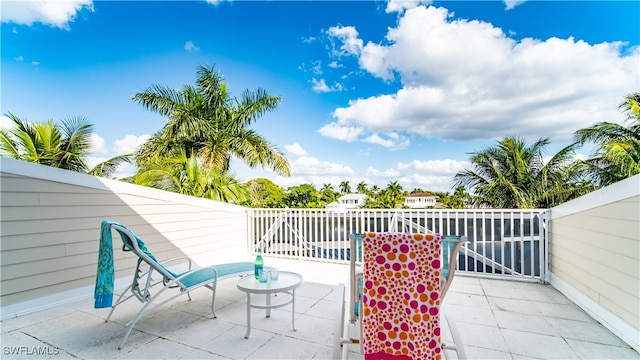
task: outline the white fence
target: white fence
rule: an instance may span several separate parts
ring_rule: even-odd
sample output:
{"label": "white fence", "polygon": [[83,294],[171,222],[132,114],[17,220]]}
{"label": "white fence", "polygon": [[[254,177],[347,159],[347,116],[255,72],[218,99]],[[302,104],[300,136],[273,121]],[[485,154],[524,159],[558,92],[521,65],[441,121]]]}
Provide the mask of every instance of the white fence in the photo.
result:
{"label": "white fence", "polygon": [[399,210],[355,209],[338,212],[322,209],[249,209],[249,241],[254,253],[259,246],[266,256],[326,262],[348,262],[349,256],[349,234],[370,231],[434,232],[444,235],[457,235],[466,236],[468,240],[460,252],[456,269],[460,272],[544,281],[547,265],[547,210],[534,209],[520,210],[491,210],[487,209],[461,210]]}

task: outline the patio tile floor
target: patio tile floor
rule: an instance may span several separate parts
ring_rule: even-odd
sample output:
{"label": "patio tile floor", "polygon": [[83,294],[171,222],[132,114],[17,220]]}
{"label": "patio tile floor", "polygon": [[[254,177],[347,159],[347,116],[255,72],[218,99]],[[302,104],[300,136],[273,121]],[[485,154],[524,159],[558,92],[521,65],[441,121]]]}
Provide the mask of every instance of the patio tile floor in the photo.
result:
{"label": "patio tile floor", "polygon": [[[279,268],[295,269],[303,274],[305,281],[296,291],[296,331],[292,330],[290,307],[272,310],[271,318],[264,318],[262,310],[253,309],[251,337],[244,340],[246,320],[245,294],[235,288],[235,279],[221,280],[216,300],[217,319],[210,312],[210,292],[203,289],[192,293],[192,302],[185,297],[176,300],[139,321],[123,349],[116,350],[124,334],[123,324],[135,314],[137,307],[121,305],[108,324],[104,322],[109,310],[93,310],[91,298],[0,322],[2,351],[1,359],[68,359],[331,359],[335,315],[336,284],[347,282],[348,267],[340,265],[325,264],[303,265],[279,261]],[[640,355],[549,285],[479,278],[457,275],[445,300],[456,320],[468,359],[640,359]],[[362,358],[356,345],[350,345],[347,352],[350,359]],[[39,355],[33,353],[33,349],[46,352]]]}

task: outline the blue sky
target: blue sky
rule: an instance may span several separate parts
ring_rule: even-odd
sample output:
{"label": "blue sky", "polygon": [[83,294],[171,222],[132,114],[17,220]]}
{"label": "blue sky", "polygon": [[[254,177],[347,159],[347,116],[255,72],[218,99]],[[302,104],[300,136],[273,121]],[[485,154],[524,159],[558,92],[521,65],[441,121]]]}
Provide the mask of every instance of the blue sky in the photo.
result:
{"label": "blue sky", "polygon": [[[261,88],[284,99],[278,108],[259,119],[252,127],[288,156],[293,176],[285,179],[268,170],[250,169],[238,161],[232,161],[231,170],[241,181],[264,176],[285,187],[305,183],[337,185],[347,179],[354,187],[361,181],[384,188],[391,181],[398,181],[407,191],[416,188],[437,191],[451,191],[453,175],[468,166],[469,153],[482,150],[504,136],[522,136],[529,142],[550,137],[549,155],[569,143],[575,131],[600,121],[623,122],[625,118],[618,108],[627,93],[640,91],[640,1],[353,1],[236,1],[232,2],[178,1],[1,1],[1,114],[12,113],[27,121],[59,120],[73,116],[85,116],[95,127],[93,162],[128,152],[162,127],[165,119],[133,102],[130,97],[154,84],[178,88],[195,82],[198,65],[215,65],[226,80],[232,94],[239,97],[243,90]],[[585,148],[579,156],[587,156],[590,149]]]}

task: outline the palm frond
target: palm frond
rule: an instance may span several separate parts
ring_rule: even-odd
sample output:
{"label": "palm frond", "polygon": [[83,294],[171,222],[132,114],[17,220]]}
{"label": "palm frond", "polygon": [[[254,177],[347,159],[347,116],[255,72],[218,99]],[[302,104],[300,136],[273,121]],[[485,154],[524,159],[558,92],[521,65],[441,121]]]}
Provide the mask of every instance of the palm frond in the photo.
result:
{"label": "palm frond", "polygon": [[13,138],[9,132],[4,130],[5,129],[0,129],[0,156],[2,156],[16,159],[20,159],[20,152],[16,142],[14,142]]}
{"label": "palm frond", "polygon": [[242,127],[246,127],[258,118],[264,115],[266,112],[274,110],[282,101],[281,97],[268,94],[266,90],[261,88],[259,88],[254,91],[244,90],[242,97],[235,112],[236,116],[236,120]]}
{"label": "palm frond", "polygon": [[97,165],[93,168],[88,171],[88,174],[96,176],[108,178],[113,179],[114,174],[122,164],[132,164],[132,158],[133,154],[122,154],[124,155],[119,155],[106,160]]}
{"label": "palm frond", "polygon": [[85,159],[91,152],[91,135],[93,132],[93,125],[88,123],[86,117],[71,117],[63,120],[60,127],[61,139],[55,141],[60,143],[60,157],[57,159],[58,163],[57,167],[80,172],[85,172],[89,169]]}
{"label": "palm frond", "polygon": [[145,109],[153,111],[165,116],[171,116],[177,107],[182,104],[183,100],[181,91],[166,87],[154,84],[142,92],[134,94],[132,100],[142,105]]}

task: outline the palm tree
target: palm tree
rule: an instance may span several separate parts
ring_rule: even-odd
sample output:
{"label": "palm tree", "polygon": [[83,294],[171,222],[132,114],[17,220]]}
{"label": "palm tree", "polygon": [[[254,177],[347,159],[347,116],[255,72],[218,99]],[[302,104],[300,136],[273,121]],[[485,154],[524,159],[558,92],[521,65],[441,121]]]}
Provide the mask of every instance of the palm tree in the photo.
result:
{"label": "palm tree", "polygon": [[328,204],[333,202],[336,201],[337,193],[335,192],[331,183],[325,183],[319,191],[321,195],[321,200]]}
{"label": "palm tree", "polygon": [[84,117],[73,117],[63,120],[60,127],[51,119],[41,123],[32,123],[21,119],[9,112],[6,116],[13,121],[15,127],[8,130],[0,130],[0,154],[7,157],[79,172],[87,172],[88,168],[86,158],[91,152],[91,135],[93,131],[93,125],[89,124]]}
{"label": "palm tree", "polygon": [[339,186],[342,194],[347,194],[351,193],[351,187],[349,181],[345,181],[347,180],[343,181],[342,181]]}
{"label": "palm tree", "polygon": [[91,153],[91,136],[93,132],[93,125],[88,123],[84,117],[73,117],[63,120],[61,126],[56,125],[52,119],[41,123],[34,123],[23,120],[9,112],[6,116],[12,120],[16,126],[9,130],[0,130],[0,155],[21,160],[69,170],[107,178],[111,178],[120,165],[124,163],[131,163],[131,154],[119,155],[104,161],[92,168],[88,169],[87,158]]}
{"label": "palm tree", "polygon": [[359,184],[358,182],[357,189],[356,187],[358,193],[363,194],[367,194],[368,190],[366,182],[362,181]]}
{"label": "palm tree", "polygon": [[628,94],[625,100],[619,107],[625,112],[630,123],[628,127],[619,124],[607,122],[600,122],[590,127],[579,130],[574,134],[575,145],[582,145],[589,141],[596,144],[595,151],[589,159],[581,162],[582,168],[587,177],[600,186],[606,186],[640,173],[640,93]]}
{"label": "palm tree", "polygon": [[213,67],[200,66],[197,71],[196,86],[184,85],[181,91],[158,85],[153,85],[144,91],[133,96],[133,100],[143,105],[147,109],[168,117],[164,127],[150,139],[138,152],[136,161],[138,165],[158,156],[174,156],[184,148],[187,152],[187,156],[198,155],[205,166],[228,172],[231,156],[244,160],[250,168],[258,166],[267,167],[282,175],[290,176],[289,164],[285,156],[264,138],[248,127],[266,112],[275,109],[281,101],[281,97],[270,95],[261,87],[254,91],[245,90],[240,99],[231,96],[221,75]]}
{"label": "palm tree", "polygon": [[387,185],[386,189],[394,196],[398,196],[403,194],[403,189],[401,185],[396,181],[392,181]]}
{"label": "palm tree", "polygon": [[395,208],[401,201],[404,194],[404,192],[402,186],[396,181],[391,181],[387,186],[385,189],[385,193],[387,193],[393,206],[390,208]]}
{"label": "palm tree", "polygon": [[499,208],[547,208],[564,202],[586,193],[592,190],[592,186],[588,183],[583,182],[577,167],[571,161],[574,149],[571,145],[563,149],[555,155],[544,165],[543,153],[545,146],[550,143],[547,138],[541,139],[530,145],[526,144],[521,138],[506,137],[499,141],[497,146],[491,146],[481,151],[472,153],[471,161],[474,169],[465,169],[457,173],[454,178],[455,187],[465,186],[476,194],[470,198],[471,205]]}
{"label": "palm tree", "polygon": [[249,191],[231,175],[226,172],[204,167],[198,157],[194,156],[187,157],[186,151],[182,150],[174,157],[169,158],[163,157],[157,157],[148,162],[138,173],[130,178],[133,183],[192,196],[225,202],[238,203],[246,201],[250,198]]}

